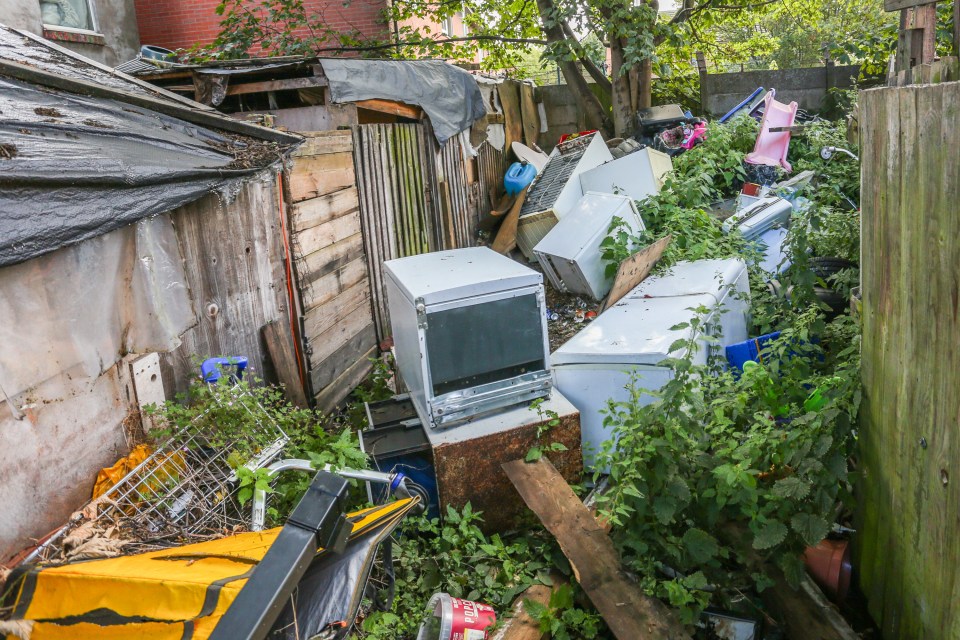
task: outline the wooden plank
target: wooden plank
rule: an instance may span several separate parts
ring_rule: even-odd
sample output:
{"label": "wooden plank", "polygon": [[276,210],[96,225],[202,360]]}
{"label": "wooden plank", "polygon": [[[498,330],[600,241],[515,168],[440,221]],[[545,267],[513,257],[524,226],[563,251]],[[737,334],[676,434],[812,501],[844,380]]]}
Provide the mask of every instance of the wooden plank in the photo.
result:
{"label": "wooden plank", "polygon": [[318,131],[298,132],[306,138],[304,143],[291,155],[295,158],[336,153],[349,152],[353,150],[353,144],[351,132],[347,130],[332,130],[330,131]]}
{"label": "wooden plank", "polygon": [[355,103],[358,108],[366,109],[394,115],[418,120],[422,118],[424,112],[419,107],[410,105],[397,101],[378,99],[371,99],[356,101]]}
{"label": "wooden plank", "polygon": [[370,291],[368,279],[363,279],[322,304],[307,310],[304,316],[304,334],[307,340],[318,337],[348,315],[359,312],[360,309],[369,306],[370,298]]}
{"label": "wooden plank", "polygon": [[325,87],[329,85],[325,77],[303,77],[301,78],[294,78],[236,84],[230,84],[227,89],[226,95],[240,95],[272,91],[304,89],[314,87]]}
{"label": "wooden plank", "polygon": [[517,196],[510,211],[505,217],[499,229],[491,248],[495,251],[505,255],[516,247],[516,235],[520,211],[526,196],[527,188],[525,187]]}
{"label": "wooden plank", "polygon": [[614,305],[647,277],[655,264],[659,261],[672,239],[672,235],[667,235],[629,257],[620,264],[611,289],[600,311],[602,311]]}
{"label": "wooden plank", "polygon": [[285,327],[279,322],[275,320],[266,324],[261,328],[266,347],[279,381],[283,386],[286,399],[293,405],[307,408],[308,404],[301,379],[299,365],[293,349],[293,341],[289,327]]}
{"label": "wooden plank", "polygon": [[536,103],[534,99],[534,87],[527,83],[520,83],[520,103],[524,143],[528,146],[536,145],[540,130],[540,118]]}
{"label": "wooden plank", "polygon": [[361,232],[359,210],[353,212],[317,226],[302,230],[294,235],[294,247],[298,256],[306,256]]}
{"label": "wooden plank", "polygon": [[333,271],[301,285],[304,311],[324,304],[344,291],[362,281],[368,281],[368,271],[366,261],[361,251],[356,258]]}
{"label": "wooden plank", "polygon": [[304,256],[298,254],[295,247],[294,251],[301,288],[312,281],[325,276],[364,256],[363,239],[361,233],[356,233],[327,247]]}
{"label": "wooden plank", "polygon": [[294,233],[314,227],[359,210],[359,203],[356,186],[350,186],[311,199],[302,201],[291,206],[291,228]]}
{"label": "wooden plank", "polygon": [[690,638],[673,613],[657,599],[646,596],[638,585],[627,580],[623,575],[618,555],[611,540],[587,508],[577,497],[563,478],[545,457],[533,464],[518,460],[504,464],[503,468],[526,503],[557,541],[571,565],[574,575],[611,630],[619,640],[661,640]]}
{"label": "wooden plank", "polygon": [[368,331],[372,324],[369,314],[358,313],[350,316],[343,318],[330,329],[322,334],[311,338],[309,345],[311,367],[312,371],[317,363],[321,363],[339,349],[347,342]]}
{"label": "wooden plank", "polygon": [[241,355],[249,357],[251,370],[263,372],[268,361],[260,333],[261,327],[274,319],[288,324],[285,268],[277,215],[276,175],[267,174],[262,177],[245,182],[236,198],[229,202],[212,194],[172,212],[186,277],[197,315],[197,324],[181,336],[181,345],[173,351],[161,354],[166,388],[171,392],[183,392],[197,375],[194,359],[198,357]]}
{"label": "wooden plank", "polygon": [[902,10],[929,4],[934,4],[939,0],[884,0],[884,10],[890,12]]}
{"label": "wooden plank", "polygon": [[[953,531],[960,514],[960,487],[955,475],[960,473],[960,438],[955,437],[960,414],[960,350],[956,340],[960,327],[957,311],[960,220],[956,214],[960,190],[960,159],[952,149],[960,119],[960,84],[950,84],[864,91],[861,105],[863,208],[862,257],[863,307],[861,443],[858,528],[860,580],[870,611],[886,638],[960,638],[960,586],[955,569],[960,556],[960,543]],[[928,354],[926,361],[918,361],[915,354]]]}
{"label": "wooden plank", "polygon": [[511,80],[506,80],[497,85],[497,89],[505,119],[505,149],[510,149],[513,141],[523,141],[523,124],[520,97],[519,83]]}
{"label": "wooden plank", "polygon": [[317,364],[311,372],[311,379],[315,389],[321,390],[334,383],[337,379],[351,368],[359,359],[370,357],[366,354],[376,347],[376,341],[375,332],[367,331],[346,342],[336,351],[322,362]]}
{"label": "wooden plank", "polygon": [[297,160],[290,176],[290,193],[292,202],[299,202],[354,185],[355,181],[352,153],[347,152],[329,154],[304,157]]}
{"label": "wooden plank", "polygon": [[373,364],[369,361],[376,356],[377,348],[372,348],[342,375],[325,388],[315,395],[315,405],[318,410],[328,412],[339,406],[366,377],[372,370]]}
{"label": "wooden plank", "polygon": [[494,632],[491,640],[541,640],[547,635],[540,630],[539,622],[528,615],[525,608],[525,602],[529,600],[544,606],[548,606],[553,589],[545,585],[537,584],[525,590],[515,601],[512,605],[510,614],[502,626]]}

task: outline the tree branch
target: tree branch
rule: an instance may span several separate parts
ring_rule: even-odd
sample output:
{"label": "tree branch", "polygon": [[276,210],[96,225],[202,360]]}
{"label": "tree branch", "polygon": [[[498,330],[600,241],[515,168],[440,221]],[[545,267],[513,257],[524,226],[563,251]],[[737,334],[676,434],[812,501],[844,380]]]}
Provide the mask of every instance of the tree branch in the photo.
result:
{"label": "tree branch", "polygon": [[489,35],[477,35],[460,37],[439,39],[435,40],[427,38],[421,40],[378,44],[374,45],[347,47],[342,46],[315,48],[315,52],[355,52],[372,51],[402,47],[424,46],[431,44],[440,44],[473,41],[492,41],[510,43],[541,45],[546,45],[549,41],[532,38],[513,38]]}

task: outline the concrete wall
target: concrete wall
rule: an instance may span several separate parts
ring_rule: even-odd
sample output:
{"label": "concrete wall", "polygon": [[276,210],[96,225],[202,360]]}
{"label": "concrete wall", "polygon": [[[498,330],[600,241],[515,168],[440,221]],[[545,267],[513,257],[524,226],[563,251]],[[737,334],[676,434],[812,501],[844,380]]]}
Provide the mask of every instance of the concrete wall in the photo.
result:
{"label": "concrete wall", "polygon": [[127,451],[124,435],[124,424],[130,415],[136,421],[140,412],[132,410],[129,367],[122,361],[94,380],[68,370],[31,390],[21,398],[11,398],[26,416],[21,420],[15,419],[8,403],[0,401],[0,505],[0,563],[39,537],[63,525],[69,515],[89,499],[97,470],[110,465]]}
{"label": "concrete wall", "polygon": [[95,17],[97,34],[81,34],[52,31],[44,33],[39,0],[1,0],[0,5],[0,22],[8,26],[43,35],[63,46],[112,67],[136,57],[140,45],[134,0],[90,0]]}
{"label": "concrete wall", "polygon": [[850,88],[859,73],[859,66],[836,66],[799,69],[756,71],[701,75],[701,100],[703,109],[709,116],[720,117],[748,96],[758,87],[775,88],[777,100],[786,103],[797,101],[801,109],[818,112],[829,88]]}

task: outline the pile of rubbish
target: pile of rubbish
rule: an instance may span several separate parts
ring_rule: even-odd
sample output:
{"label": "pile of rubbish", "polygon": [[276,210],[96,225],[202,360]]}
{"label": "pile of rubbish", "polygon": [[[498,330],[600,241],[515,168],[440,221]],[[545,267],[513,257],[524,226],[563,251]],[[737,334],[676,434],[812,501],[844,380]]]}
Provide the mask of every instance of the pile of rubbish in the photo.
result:
{"label": "pile of rubbish", "polygon": [[[340,639],[354,632],[359,618],[391,610],[394,582],[389,536],[415,508],[433,517],[472,508],[485,514],[484,526],[491,532],[522,531],[533,512],[560,547],[590,600],[616,637],[637,637],[640,620],[669,634],[682,628],[665,605],[623,578],[618,556],[592,504],[613,482],[601,481],[584,504],[569,487],[610,472],[610,452],[620,445],[607,417],[612,403],[652,405],[655,392],[671,383],[678,359],[703,367],[718,360],[737,376],[754,376],[777,332],[754,336],[751,303],[760,294],[789,299],[794,292],[779,282],[792,263],[787,229],[810,209],[809,190],[819,177],[812,170],[791,174],[790,137],[803,132],[796,103],[778,103],[775,92],[758,89],[720,122],[744,112],[759,121],[759,133],[729,200],[714,203],[708,216],[743,251],[732,256],[670,260],[670,270],[656,268],[693,231],[677,227],[656,238],[641,211],[670,185],[675,160],[710,139],[711,127],[673,104],[641,111],[635,137],[606,141],[594,130],[563,137],[550,155],[514,142],[513,150],[520,159],[505,174],[503,199],[481,224],[483,246],[408,257],[385,263],[397,396],[368,404],[360,444],[374,470],[335,469],[283,457],[289,437],[243,389],[244,358],[212,359],[201,368],[204,381],[227,388],[226,403],[255,414],[258,427],[244,442],[187,425],[156,446],[141,446],[102,474],[91,501],[70,522],[26,553],[8,577],[0,632],[20,637],[98,637],[107,632],[146,637]],[[491,639],[498,611],[477,599],[438,591],[425,605],[418,640]],[[851,567],[845,540],[826,538],[806,553],[813,574],[836,600],[845,597]],[[266,494],[278,474],[289,471],[316,473],[309,489],[283,526],[263,531]],[[724,640],[761,640],[760,617],[710,610],[696,622]],[[820,286],[852,264],[822,256],[809,261]],[[371,507],[346,513],[347,478],[365,482]],[[831,315],[844,312],[851,300],[827,285],[816,290]],[[65,599],[50,594],[80,584],[97,597]],[[803,408],[816,412],[824,405],[814,388]],[[580,528],[571,529],[554,516],[560,506]],[[242,486],[251,493],[251,505],[236,499]],[[622,599],[644,609],[645,616],[619,604]],[[844,149],[824,147],[824,161]]]}

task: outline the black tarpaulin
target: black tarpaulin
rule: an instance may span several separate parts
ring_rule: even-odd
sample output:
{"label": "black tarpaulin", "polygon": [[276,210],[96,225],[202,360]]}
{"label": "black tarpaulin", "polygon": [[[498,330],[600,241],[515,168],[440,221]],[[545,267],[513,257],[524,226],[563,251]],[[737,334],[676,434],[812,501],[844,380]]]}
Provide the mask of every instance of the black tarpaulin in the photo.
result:
{"label": "black tarpaulin", "polygon": [[280,147],[273,143],[223,134],[143,108],[112,100],[71,94],[0,76],[0,266],[14,264],[105,233],[149,216],[170,211],[280,158]]}

